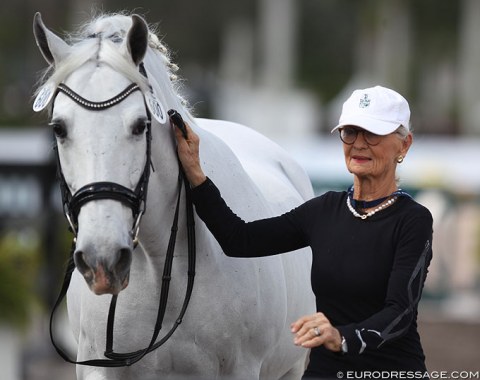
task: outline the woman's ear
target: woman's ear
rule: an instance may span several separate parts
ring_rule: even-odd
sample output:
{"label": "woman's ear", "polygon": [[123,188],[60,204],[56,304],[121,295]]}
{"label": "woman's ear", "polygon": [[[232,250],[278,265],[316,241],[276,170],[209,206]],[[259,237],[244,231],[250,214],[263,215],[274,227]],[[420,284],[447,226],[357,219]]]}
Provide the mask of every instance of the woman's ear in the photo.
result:
{"label": "woman's ear", "polygon": [[408,134],[402,141],[402,148],[401,153],[403,157],[405,157],[413,142],[413,137],[412,133],[408,133]]}

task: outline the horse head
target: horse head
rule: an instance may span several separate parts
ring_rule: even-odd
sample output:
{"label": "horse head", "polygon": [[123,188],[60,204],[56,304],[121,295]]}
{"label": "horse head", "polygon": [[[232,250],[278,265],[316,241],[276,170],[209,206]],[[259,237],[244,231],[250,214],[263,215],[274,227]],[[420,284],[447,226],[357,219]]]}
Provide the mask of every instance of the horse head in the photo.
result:
{"label": "horse head", "polygon": [[149,45],[149,31],[146,22],[139,16],[119,16],[118,20],[91,25],[86,37],[69,44],[46,27],[38,13],[34,17],[34,32],[37,44],[43,56],[50,65],[50,75],[40,90],[35,101],[34,108],[37,112],[49,105],[51,112],[51,123],[56,140],[60,180],[63,184],[64,202],[67,217],[76,235],[76,246],[73,256],[77,268],[95,294],[117,294],[128,285],[132,258],[139,222],[144,210],[150,170],[150,121],[166,124],[167,120],[162,104],[155,96],[142,63]]}

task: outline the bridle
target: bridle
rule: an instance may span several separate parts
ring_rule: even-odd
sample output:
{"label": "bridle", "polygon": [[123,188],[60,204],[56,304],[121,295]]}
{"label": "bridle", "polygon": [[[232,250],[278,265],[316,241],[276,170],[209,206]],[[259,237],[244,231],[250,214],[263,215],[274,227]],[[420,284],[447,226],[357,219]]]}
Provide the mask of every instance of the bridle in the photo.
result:
{"label": "bridle", "polygon": [[[75,266],[73,256],[76,246],[76,238],[78,231],[78,217],[81,207],[87,203],[95,200],[108,199],[118,201],[131,208],[134,222],[131,231],[134,248],[137,246],[140,221],[146,209],[147,192],[151,165],[151,112],[146,100],[146,105],[148,121],[146,131],[146,160],[144,168],[139,180],[134,190],[113,182],[96,182],[85,185],[72,194],[64,177],[57,146],[55,151],[64,213],[74,236],[67,267],[62,287],[52,310],[50,320],[50,338],[55,349],[64,360],[73,364],[78,364],[90,366],[111,367],[129,366],[139,361],[147,354],[161,346],[170,338],[182,321],[188,305],[193,289],[196,257],[195,234],[193,207],[190,197],[190,188],[179,161],[178,190],[176,206],[172,224],[171,233],[165,257],[165,261],[157,315],[153,334],[147,347],[137,351],[125,353],[116,353],[113,348],[113,333],[117,295],[112,295],[107,320],[105,359],[97,359],[82,361],[77,361],[70,359],[63,349],[59,347],[55,341],[53,330],[54,314],[66,295]],[[187,272],[188,280],[183,304],[178,316],[170,330],[161,339],[157,341],[161,329],[167,306],[177,231],[182,187],[185,187],[186,197],[187,231],[188,245],[188,268]],[[102,102],[92,102],[80,96],[66,85],[62,83],[57,88],[53,100],[60,91],[86,109],[94,111],[101,111],[116,105],[141,88],[136,84],[131,84],[122,92],[110,99]],[[186,134],[185,127],[182,122],[178,125],[180,117],[176,111],[170,109],[169,114],[175,116],[176,124]],[[143,66],[139,70],[146,76]]]}
{"label": "bridle", "polygon": [[[82,206],[91,201],[103,199],[111,199],[116,200],[131,208],[133,216],[134,223],[131,230],[131,236],[135,247],[138,243],[138,235],[140,222],[145,210],[150,170],[152,166],[151,157],[151,116],[147,107],[147,126],[145,134],[146,138],[146,162],[136,187],[132,190],[120,184],[111,182],[96,182],[85,185],[73,194],[71,193],[62,171],[57,145],[55,145],[56,157],[64,214],[76,239],[78,229],[78,215]],[[57,93],[61,92],[65,94],[81,106],[92,111],[102,111],[118,104],[140,88],[137,84],[132,84],[116,96],[108,100],[101,102],[92,102],[80,96],[66,85],[62,83],[57,87]]]}

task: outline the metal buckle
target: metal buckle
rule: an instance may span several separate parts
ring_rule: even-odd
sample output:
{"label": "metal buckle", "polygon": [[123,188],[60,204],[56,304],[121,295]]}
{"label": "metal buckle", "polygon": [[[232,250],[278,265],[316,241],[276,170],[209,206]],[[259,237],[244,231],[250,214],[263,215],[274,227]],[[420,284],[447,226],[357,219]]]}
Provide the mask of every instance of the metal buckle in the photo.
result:
{"label": "metal buckle", "polygon": [[138,233],[139,235],[140,225],[141,219],[145,211],[145,202],[142,200],[140,205],[138,214],[132,229],[131,233],[133,245],[134,250],[138,244]]}
{"label": "metal buckle", "polygon": [[71,215],[69,210],[65,207],[64,212],[66,218],[68,222],[74,236],[74,240],[76,241],[77,236],[77,232],[76,227],[74,223]]}

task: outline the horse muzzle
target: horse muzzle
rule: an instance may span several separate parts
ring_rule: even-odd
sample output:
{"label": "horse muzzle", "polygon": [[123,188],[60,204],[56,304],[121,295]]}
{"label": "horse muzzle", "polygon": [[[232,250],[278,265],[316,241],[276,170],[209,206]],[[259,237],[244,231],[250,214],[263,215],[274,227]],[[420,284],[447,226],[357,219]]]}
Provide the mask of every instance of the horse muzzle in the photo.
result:
{"label": "horse muzzle", "polygon": [[132,259],[132,249],[123,247],[119,249],[108,256],[108,259],[104,258],[95,259],[95,254],[80,249],[74,252],[74,259],[76,267],[83,276],[91,290],[95,295],[110,294],[116,295],[128,286],[130,267]]}

